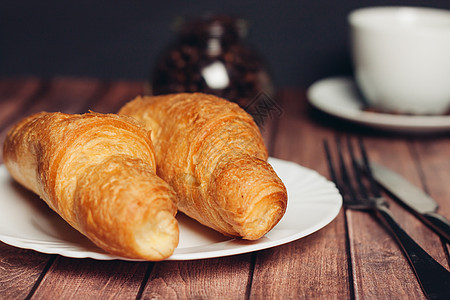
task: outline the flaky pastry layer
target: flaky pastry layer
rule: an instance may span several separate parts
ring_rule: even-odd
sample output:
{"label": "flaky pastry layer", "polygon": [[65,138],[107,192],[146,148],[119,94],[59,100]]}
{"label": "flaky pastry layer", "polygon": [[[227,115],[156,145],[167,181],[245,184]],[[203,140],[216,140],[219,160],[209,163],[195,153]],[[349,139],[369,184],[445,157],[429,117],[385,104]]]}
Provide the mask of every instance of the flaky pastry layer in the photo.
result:
{"label": "flaky pastry layer", "polygon": [[4,144],[4,163],[14,179],[40,196],[46,203],[72,226],[109,253],[129,258],[153,260],[161,260],[171,255],[178,243],[179,230],[175,217],[177,200],[173,189],[156,174],[155,156],[149,133],[134,120],[123,116],[90,113],[82,115],[43,112],[24,118],[9,131]]}
{"label": "flaky pastry layer", "polygon": [[268,154],[259,130],[252,117],[236,104],[214,96],[198,93],[181,93],[177,94],[149,97],[138,97],[122,107],[118,114],[131,116],[142,123],[152,131],[152,138],[155,148],[157,164],[157,174],[169,183],[178,194],[179,201],[178,206],[179,210],[203,224],[229,236],[235,236],[251,240],[260,238],[277,224],[285,212],[287,203],[287,194],[285,186],[267,161]]}

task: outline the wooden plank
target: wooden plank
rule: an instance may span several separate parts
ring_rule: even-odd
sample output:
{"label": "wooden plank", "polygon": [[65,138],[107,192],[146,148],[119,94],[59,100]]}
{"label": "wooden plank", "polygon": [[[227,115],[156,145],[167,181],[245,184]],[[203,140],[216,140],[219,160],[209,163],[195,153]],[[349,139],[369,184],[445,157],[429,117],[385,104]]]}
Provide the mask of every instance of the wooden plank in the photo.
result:
{"label": "wooden plank", "polygon": [[48,264],[51,264],[52,260],[51,256],[43,254],[30,250],[21,249],[10,246],[0,242],[0,299],[24,299],[29,295],[33,288]]}
{"label": "wooden plank", "polygon": [[[302,299],[319,298],[332,298],[345,299],[350,297],[345,238],[345,222],[342,212],[333,222],[321,230],[309,236],[288,244],[257,253],[256,264],[254,272],[251,293],[251,297],[256,299],[265,298],[298,298]],[[280,118],[275,140],[274,156],[284,159],[294,161],[306,167],[316,170],[322,174],[327,174],[326,164],[323,158],[322,147],[322,139],[330,136],[331,132],[326,128],[311,122],[307,116],[307,108],[304,94],[293,91],[287,91],[282,97],[283,114]]]}
{"label": "wooden plank", "polygon": [[[425,139],[420,141],[416,141],[414,145],[417,154],[424,179],[424,189],[439,205],[438,212],[450,220],[450,202],[448,201],[450,193],[450,186],[447,184],[450,180],[450,140],[447,135],[437,137],[434,139]],[[441,259],[440,261],[442,265],[450,266],[450,258],[448,254],[450,250],[450,245],[446,244],[447,264]]]}
{"label": "wooden plank", "polygon": [[[437,148],[425,163],[421,162],[416,152],[416,147],[428,147],[429,141],[425,140],[424,141],[408,138],[404,141],[397,139],[393,141],[390,139],[380,141],[380,139],[368,140],[368,147],[373,160],[397,172],[419,187],[426,188],[428,182],[435,184],[436,192],[440,189],[445,192],[445,173],[449,171],[445,167],[449,165],[448,155],[446,151],[450,145],[445,146],[445,143],[436,142]],[[439,238],[429,229],[425,226],[402,205],[389,197],[389,195],[385,195],[397,220],[410,235],[431,255],[442,264],[446,264],[446,256],[440,244]],[[444,177],[433,177],[432,171],[428,176],[431,179],[427,180],[427,176],[423,177],[424,172],[423,168],[424,166],[441,173]],[[448,204],[445,193],[441,197],[438,197],[443,210],[448,209]],[[435,160],[432,156],[436,156],[436,161],[433,168],[431,160]]]}
{"label": "wooden plank", "polygon": [[[189,261],[171,262],[163,262],[156,264],[150,275],[149,280],[142,294],[143,298],[148,299],[158,298],[169,299],[177,298],[186,299],[198,298],[201,299],[242,299],[247,298],[251,282],[251,278],[253,269],[253,258],[255,254],[246,254],[221,258]],[[270,152],[274,125],[277,121],[268,114],[260,125],[263,137]],[[268,113],[266,110],[260,113]]]}
{"label": "wooden plank", "polygon": [[0,78],[0,103],[11,97],[11,95],[17,94],[19,90],[23,87],[26,82],[35,81],[40,81],[36,78],[22,78],[18,79],[6,78]]}
{"label": "wooden plank", "polygon": [[188,261],[169,261],[157,263],[154,267],[142,295],[144,299],[154,299],[158,298],[165,299],[242,299],[246,298],[246,296],[249,280],[251,264],[251,254],[246,254],[222,258]]}
{"label": "wooden plank", "polygon": [[450,182],[450,139],[447,135],[430,140],[430,139],[419,140],[415,141],[414,145],[418,155],[424,178],[424,188],[440,206],[438,211],[449,219],[450,219],[450,204],[449,200],[450,190],[450,185],[446,183]]}
{"label": "wooden plank", "polygon": [[[384,298],[393,298],[391,297],[423,299],[424,296],[411,268],[399,247],[382,224],[375,219],[368,216],[366,212],[347,211],[347,220],[350,239],[350,246],[352,257],[355,297]],[[418,175],[417,165],[410,151],[410,145],[407,140],[395,139],[395,140],[379,137],[365,139],[369,154],[372,160],[380,163],[404,175],[413,182],[420,185],[420,179]],[[393,201],[389,201],[394,216],[401,226],[427,251],[441,262],[446,258],[438,239],[434,236],[416,219]]]}
{"label": "wooden plank", "polygon": [[138,81],[116,81],[107,83],[107,88],[102,96],[98,100],[87,108],[96,112],[103,113],[117,113],[120,108],[127,102],[144,93],[144,82]]}
{"label": "wooden plank", "polygon": [[147,269],[151,264],[147,263],[120,261],[98,261],[90,259],[72,259],[59,256],[44,277],[32,298],[33,299],[53,299],[57,294],[57,298],[62,299],[135,299],[139,290]]}
{"label": "wooden plank", "polygon": [[43,83],[39,80],[34,79],[30,80],[26,80],[18,81],[17,83],[11,84],[15,88],[5,93],[2,88],[10,89],[10,85],[5,86],[3,85],[0,86],[0,128],[7,126],[11,121],[14,116],[20,114],[23,109],[32,102],[39,93],[39,89],[40,89]]}
{"label": "wooden plank", "polygon": [[[62,298],[80,299],[91,298],[229,298],[233,299],[252,298],[352,298],[424,298],[414,276],[400,250],[385,229],[374,219],[362,212],[348,211],[345,215],[342,211],[332,223],[312,235],[286,245],[254,253],[222,258],[182,262],[141,263],[118,261],[96,261],[88,259],[71,259],[41,254],[0,244],[0,296],[7,298],[23,298],[31,294],[35,299]],[[450,168],[448,156],[450,144],[447,137],[428,139],[404,139],[396,137],[385,138],[383,134],[359,128],[310,111],[305,104],[304,94],[289,90],[280,97],[289,101],[283,103],[283,115],[278,119],[269,120],[267,130],[263,134],[272,156],[295,161],[322,174],[327,176],[326,163],[321,150],[322,138],[331,138],[334,131],[364,134],[371,158],[397,171],[428,191],[441,205],[440,211],[449,218],[450,209],[447,200],[450,188],[443,184],[449,176]],[[69,112],[83,112],[89,109],[101,112],[116,112],[122,104],[142,92],[142,82],[103,82],[88,80],[62,79],[51,82],[48,91],[35,99],[28,108],[24,99],[31,99],[36,95],[28,81],[29,90],[5,85],[0,82],[0,115],[7,116],[3,109],[17,116],[47,109]],[[438,238],[398,204],[390,201],[394,215],[413,237],[441,263],[446,264],[445,252]],[[20,95],[7,105],[1,99]],[[348,222],[349,248],[346,243],[346,223]],[[351,257],[352,268],[348,269],[348,261]],[[348,289],[352,284],[354,291]]]}
{"label": "wooden plank", "polygon": [[[351,256],[354,292],[356,298],[409,298],[420,299],[424,297],[419,285],[406,259],[400,249],[382,225],[373,218],[369,217],[365,212],[347,211],[347,218]],[[343,134],[364,135],[370,158],[397,171],[416,184],[421,184],[417,162],[411,152],[411,146],[410,139],[395,134],[377,131],[372,129],[363,127],[331,117],[319,112],[315,111],[311,114],[317,118],[319,124],[332,128]],[[405,211],[400,205],[388,199],[394,215],[403,228],[427,251],[441,263],[445,263],[445,254],[436,237],[416,219]]]}
{"label": "wooden plank", "polygon": [[[352,255],[352,266],[354,290],[356,298],[390,299],[394,298],[401,299],[425,299],[414,276],[402,254],[398,248],[393,242],[391,237],[383,229],[378,222],[371,218],[364,212],[351,211],[347,211],[347,217],[349,225],[350,247]],[[370,229],[370,236],[368,233]]]}
{"label": "wooden plank", "polygon": [[[108,298],[136,298],[149,263],[133,263],[122,261],[98,261],[87,259],[78,260],[58,257],[55,263],[45,275],[32,298],[47,299],[56,294],[65,299]],[[141,83],[135,83],[115,82],[103,83],[89,80],[85,81],[80,80],[70,81],[67,86],[64,80],[57,84],[58,89],[62,92],[66,90],[68,94],[74,86],[79,90],[64,98],[65,102],[61,104],[56,99],[59,92],[55,91],[49,99],[61,107],[59,108],[66,112],[84,112],[88,110],[107,112],[113,112],[141,90]]]}
{"label": "wooden plank", "polygon": [[[0,135],[0,142],[2,145],[8,129],[17,121],[23,117],[32,113],[43,110],[61,109],[71,112],[82,106],[85,101],[88,100],[97,88],[97,83],[91,80],[61,79],[57,79],[49,83],[47,86],[43,87],[47,83],[34,79],[22,81],[19,87],[14,89],[14,93],[9,93],[8,98],[0,102],[1,108],[0,114],[5,114],[5,118],[1,124],[2,128]],[[0,281],[5,282],[4,286],[9,287],[8,291],[11,295],[15,294],[26,295],[32,291],[34,285],[45,270],[45,267],[50,261],[51,256],[42,254],[27,250],[23,250],[14,248],[1,244],[0,251],[3,265],[1,269]]]}
{"label": "wooden plank", "polygon": [[[20,108],[16,109],[12,117],[8,119],[6,124],[4,124],[1,132],[0,133],[0,144],[2,144],[10,127],[24,117],[40,111],[58,111],[68,113],[75,113],[83,110],[87,102],[95,95],[96,91],[99,87],[99,81],[89,79],[57,78],[48,83],[48,87],[36,94],[21,101]],[[0,155],[0,161],[2,161],[2,152]]]}
{"label": "wooden plank", "polygon": [[59,77],[51,80],[48,92],[44,95],[42,97],[41,101],[36,101],[26,112],[27,115],[37,112],[42,111],[72,113],[82,112],[89,101],[96,101],[97,97],[97,89],[102,89],[100,81],[92,79],[64,78]]}
{"label": "wooden plank", "polygon": [[[0,242],[0,294],[3,299],[23,299],[30,293],[48,264],[51,263],[51,256],[35,252],[31,250],[27,250],[15,248]],[[0,98],[0,120],[1,136],[4,137],[8,123],[13,118],[9,117],[15,115],[22,110],[22,107],[28,103],[30,99],[34,99],[39,90],[39,81],[32,79],[33,80],[7,81],[2,80],[0,87],[0,94],[2,98]],[[4,140],[1,140],[1,146]],[[0,153],[0,162],[2,157]],[[4,89],[7,89],[6,93]]]}
{"label": "wooden plank", "polygon": [[346,258],[345,239],[342,238],[344,226],[342,212],[335,221],[321,230],[311,235],[289,244],[258,252],[257,256],[252,285],[251,298],[260,299],[264,298],[271,299],[318,299],[325,298],[346,299],[350,298],[347,279],[348,273]]}

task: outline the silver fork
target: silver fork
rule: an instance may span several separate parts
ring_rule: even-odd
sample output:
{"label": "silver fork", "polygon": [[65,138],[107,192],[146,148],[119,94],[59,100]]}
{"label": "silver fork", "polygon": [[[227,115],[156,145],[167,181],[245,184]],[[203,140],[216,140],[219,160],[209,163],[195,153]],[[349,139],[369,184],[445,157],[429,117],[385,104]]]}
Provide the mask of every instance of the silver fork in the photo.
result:
{"label": "silver fork", "polygon": [[[351,139],[347,136],[346,143],[351,162],[351,173],[346,166],[344,158],[344,149],[341,140],[338,136],[336,139],[336,145],[339,164],[339,172],[340,178],[338,178],[338,173],[332,157],[328,141],[324,140],[324,148],[328,163],[329,170],[331,178],[336,184],[344,199],[344,207],[351,209],[362,210],[373,213],[384,224],[395,239],[398,244],[407,258],[425,295],[429,299],[450,299],[450,273],[417,244],[399,225],[395,220],[389,209],[388,204],[382,196],[374,180],[370,169],[370,165],[367,154],[361,139],[357,139],[361,160],[356,158]],[[363,181],[363,173],[367,178],[369,183],[367,188]],[[358,162],[362,161],[364,172],[359,169]]]}

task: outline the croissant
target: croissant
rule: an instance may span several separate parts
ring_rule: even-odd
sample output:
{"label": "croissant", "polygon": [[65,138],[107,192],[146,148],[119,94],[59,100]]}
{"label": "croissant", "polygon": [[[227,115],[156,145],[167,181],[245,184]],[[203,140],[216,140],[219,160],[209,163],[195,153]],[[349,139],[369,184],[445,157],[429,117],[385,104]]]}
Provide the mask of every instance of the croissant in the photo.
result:
{"label": "croissant", "polygon": [[124,105],[120,110],[119,114],[133,117],[152,130],[152,140],[155,146],[157,165],[157,174],[172,186],[178,195],[178,210],[202,223],[226,235],[252,240],[260,238],[276,225],[285,212],[287,203],[287,194],[285,186],[267,161],[268,154],[260,132],[252,117],[236,104],[214,96],[198,93],[182,93],[178,94],[148,97],[138,97]]}
{"label": "croissant", "polygon": [[18,123],[9,131],[3,147],[5,165],[14,179],[28,189],[39,195],[46,203],[73,227],[86,236],[97,245],[112,254],[134,259],[161,260],[171,255],[178,243],[179,233],[176,217],[176,196],[172,188],[156,175],[155,156],[149,133],[133,119],[122,116],[91,113],[76,115],[43,112],[29,116]]}

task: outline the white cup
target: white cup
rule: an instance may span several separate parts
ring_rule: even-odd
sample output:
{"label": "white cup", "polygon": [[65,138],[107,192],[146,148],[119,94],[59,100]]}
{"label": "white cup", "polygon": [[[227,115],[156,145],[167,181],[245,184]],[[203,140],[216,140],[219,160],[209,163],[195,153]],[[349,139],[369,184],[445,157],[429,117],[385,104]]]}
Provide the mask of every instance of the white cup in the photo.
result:
{"label": "white cup", "polygon": [[370,106],[386,111],[411,114],[442,114],[450,110],[450,11],[438,9],[413,7],[372,7],[359,9],[350,13],[348,19],[351,31],[351,48],[356,81],[362,93]]}

